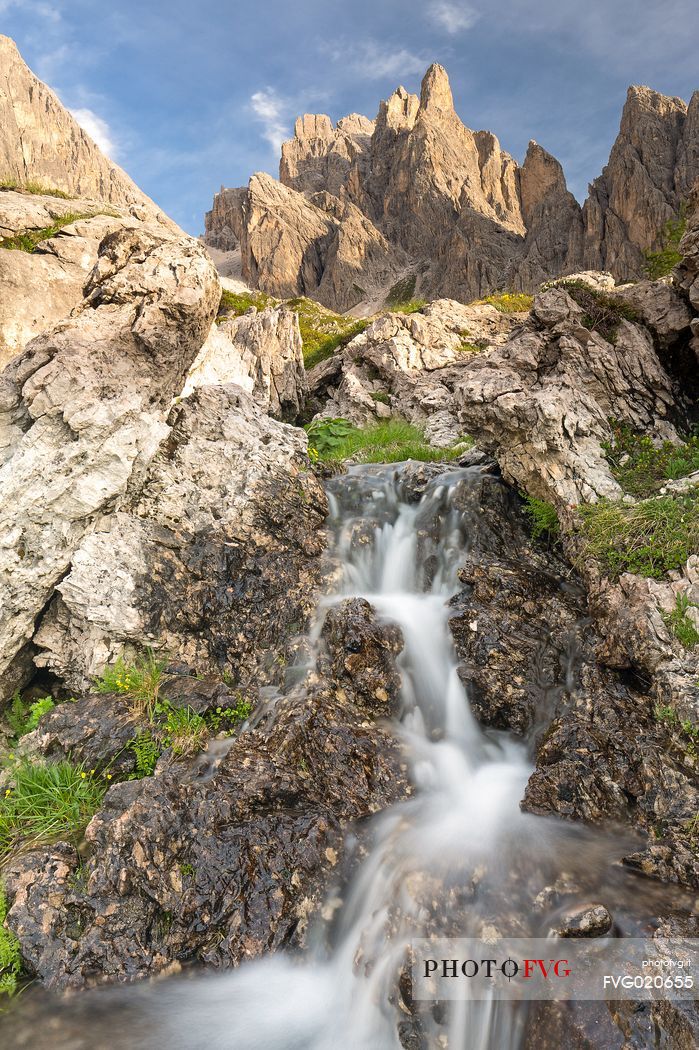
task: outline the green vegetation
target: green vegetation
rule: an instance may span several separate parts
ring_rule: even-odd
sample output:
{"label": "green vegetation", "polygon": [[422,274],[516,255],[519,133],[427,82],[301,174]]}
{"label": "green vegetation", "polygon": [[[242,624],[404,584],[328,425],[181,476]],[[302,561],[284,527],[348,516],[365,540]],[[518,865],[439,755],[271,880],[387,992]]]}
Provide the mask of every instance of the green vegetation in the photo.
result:
{"label": "green vegetation", "polygon": [[150,731],[146,730],[141,732],[126,745],[133,752],[135,759],[135,771],[128,779],[140,779],[153,775],[161,750],[159,744],[154,740]]}
{"label": "green vegetation", "polygon": [[128,748],[134,753],[136,769],[129,779],[140,779],[154,775],[157,762],[164,750],[169,748],[175,757],[188,756],[204,749],[211,733],[225,732],[229,735],[252,714],[252,704],[239,696],[235,705],[227,708],[218,707],[202,716],[189,707],[175,708],[168,701],[158,702],[155,707],[154,717],[148,729],[142,731],[127,744]]}
{"label": "green vegetation", "polygon": [[248,291],[241,293],[236,293],[223,289],[221,293],[221,297],[217,319],[220,322],[231,316],[239,316],[245,313],[252,307],[262,310],[269,306],[277,305],[277,300],[260,291]]}
{"label": "green vegetation", "polygon": [[465,340],[459,345],[457,349],[462,352],[469,353],[479,353],[488,348],[491,345],[488,339],[478,339],[471,341]]}
{"label": "green vegetation", "polygon": [[19,693],[15,693],[9,707],[5,713],[5,718],[16,740],[36,729],[42,716],[47,713],[55,707],[55,701],[50,697],[44,697],[31,702],[23,701]]}
{"label": "green vegetation", "polygon": [[593,288],[582,280],[575,279],[556,281],[556,287],[564,288],[570,296],[583,310],[581,321],[584,328],[596,331],[608,342],[615,344],[619,326],[623,320],[634,322],[640,320],[636,310],[617,296],[608,294]]}
{"label": "green vegetation", "polygon": [[312,457],[328,462],[341,462],[347,460],[357,463],[382,463],[401,462],[408,459],[423,461],[438,461],[451,460],[462,454],[469,438],[450,449],[435,448],[427,442],[422,429],[399,418],[395,417],[363,428],[358,428],[345,419],[318,419],[306,427],[309,438],[309,453]]}
{"label": "green vegetation", "polygon": [[21,971],[21,961],[19,940],[5,925],[8,909],[6,896],[3,888],[0,885],[0,995],[12,996],[16,991]]}
{"label": "green vegetation", "polygon": [[699,608],[696,604],[690,602],[687,594],[679,594],[676,598],[675,608],[669,613],[662,614],[666,625],[685,648],[690,649],[699,644],[699,632],[687,614],[690,608]]}
{"label": "green vegetation", "polygon": [[395,313],[410,314],[419,312],[427,305],[427,301],[423,299],[411,299],[396,304],[390,308]]}
{"label": "green vegetation", "polygon": [[680,446],[667,441],[656,447],[650,437],[637,434],[627,425],[612,422],[613,438],[611,442],[604,443],[603,447],[614,476],[625,491],[637,497],[649,496],[658,491],[665,481],[678,479],[699,470],[699,436],[693,436]]}
{"label": "green vegetation", "polygon": [[0,190],[12,190],[17,192],[35,195],[43,195],[66,200],[73,199],[73,196],[62,190],[42,184],[36,181],[28,181],[24,183],[19,183],[15,178],[4,178],[0,180]]}
{"label": "green vegetation", "polygon": [[345,345],[368,326],[369,321],[333,313],[312,300],[305,297],[288,300],[286,305],[297,312],[302,341],[305,367],[309,370],[322,361],[332,356],[335,351]]}
{"label": "green vegetation", "polygon": [[0,247],[9,250],[19,250],[32,253],[40,243],[55,236],[67,226],[77,221],[92,218],[93,214],[68,213],[59,219],[52,225],[43,229],[26,231],[11,237],[0,239]]}
{"label": "green vegetation", "polygon": [[513,313],[526,312],[531,309],[533,302],[533,295],[522,293],[501,293],[485,297],[477,303],[492,305],[502,313]]}
{"label": "green vegetation", "polygon": [[645,269],[648,277],[653,280],[669,275],[672,271],[682,260],[682,255],[679,246],[686,229],[686,223],[685,206],[683,206],[678,217],[667,222],[663,228],[661,236],[662,248],[657,251],[648,251],[644,253],[646,261]]}
{"label": "green vegetation", "polygon": [[530,521],[532,539],[538,539],[545,537],[551,539],[555,538],[560,532],[560,525],[556,509],[552,504],[530,496],[525,496],[525,511]]}
{"label": "green vegetation", "polygon": [[390,407],[391,401],[391,397],[387,392],[383,391],[376,391],[371,393],[371,397],[374,402],[383,404]]}
{"label": "green vegetation", "polygon": [[0,798],[0,864],[17,848],[49,843],[58,839],[66,839],[77,846],[88,823],[101,804],[107,786],[94,779],[94,770],[87,771],[66,761],[55,763],[33,763],[23,760],[11,767],[9,784]]}
{"label": "green vegetation", "polygon": [[626,571],[653,578],[660,578],[670,570],[681,568],[691,554],[699,553],[699,487],[685,493],[655,497],[633,505],[603,500],[598,503],[580,506],[581,532],[588,552],[598,558],[605,570],[614,578]]}
{"label": "green vegetation", "polygon": [[106,667],[100,679],[95,682],[96,690],[101,693],[116,693],[128,697],[131,706],[136,713],[152,719],[155,711],[162,673],[163,665],[156,660],[153,653],[149,651],[133,664],[126,664],[121,656],[113,665]]}
{"label": "green vegetation", "polygon": [[384,301],[384,306],[390,310],[395,310],[395,308],[414,299],[416,283],[416,275],[412,274],[405,277],[396,282],[389,291]]}

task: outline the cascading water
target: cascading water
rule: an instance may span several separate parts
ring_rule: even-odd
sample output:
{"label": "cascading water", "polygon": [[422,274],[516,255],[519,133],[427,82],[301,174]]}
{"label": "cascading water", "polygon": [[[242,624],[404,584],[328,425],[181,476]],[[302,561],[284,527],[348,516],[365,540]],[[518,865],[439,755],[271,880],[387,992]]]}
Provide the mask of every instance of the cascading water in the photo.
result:
{"label": "cascading water", "polygon": [[[484,930],[546,936],[546,915],[532,918],[517,898],[518,889],[532,876],[540,887],[575,865],[581,841],[586,842],[587,864],[605,870],[615,852],[584,830],[520,812],[519,804],[531,768],[525,744],[504,733],[482,731],[473,716],[459,675],[449,627],[449,600],[459,587],[457,571],[467,552],[472,523],[454,496],[478,481],[476,468],[433,475],[419,500],[405,497],[400,467],[357,467],[330,483],[332,551],[342,573],[335,593],[323,600],[312,639],[317,645],[326,607],[351,595],[368,599],[383,620],[399,625],[405,644],[399,662],[402,678],[402,715],[396,731],[404,743],[415,793],[374,819],[367,854],[346,886],[333,890],[334,920],[315,932],[310,950],[300,957],[280,954],[251,962],[224,976],[152,984],[130,991],[143,1022],[127,1036],[130,1050],[396,1050],[405,1045],[472,1050],[517,1050],[525,1015],[507,1003],[457,1002],[438,1013],[409,1004],[400,988],[410,939],[426,935],[482,936]],[[420,1043],[405,1043],[406,1029],[419,1014]]]}

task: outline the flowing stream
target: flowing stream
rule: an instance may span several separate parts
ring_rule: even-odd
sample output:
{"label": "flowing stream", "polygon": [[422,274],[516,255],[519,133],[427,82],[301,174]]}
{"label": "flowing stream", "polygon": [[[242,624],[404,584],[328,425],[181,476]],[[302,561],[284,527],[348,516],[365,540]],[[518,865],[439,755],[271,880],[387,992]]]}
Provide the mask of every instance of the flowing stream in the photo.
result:
{"label": "flowing stream", "polygon": [[404,497],[401,470],[395,467],[356,468],[330,483],[332,551],[342,569],[339,585],[322,603],[311,639],[317,643],[325,609],[348,596],[362,596],[372,603],[382,619],[400,626],[405,643],[399,662],[402,678],[402,714],[396,732],[404,742],[414,793],[373,820],[367,840],[355,844],[358,859],[348,884],[330,888],[326,914],[334,915],[314,932],[310,949],[300,957],[282,954],[250,962],[223,976],[159,982],[125,993],[147,1001],[145,1029],[131,1035],[128,1046],[162,1050],[398,1050],[403,1046],[449,1047],[453,1050],[517,1050],[527,1015],[506,1003],[453,1003],[449,1011],[419,1010],[420,1042],[405,1042],[415,1018],[398,982],[411,937],[429,934],[480,936],[485,928],[545,937],[550,916],[531,913],[531,890],[581,866],[611,887],[621,876],[610,871],[622,847],[584,829],[520,812],[519,803],[532,768],[526,743],[502,732],[484,732],[475,720],[459,675],[449,627],[449,600],[460,587],[456,573],[467,552],[472,521],[456,507],[455,492],[478,481],[476,468],[451,471],[433,478],[417,503]]}

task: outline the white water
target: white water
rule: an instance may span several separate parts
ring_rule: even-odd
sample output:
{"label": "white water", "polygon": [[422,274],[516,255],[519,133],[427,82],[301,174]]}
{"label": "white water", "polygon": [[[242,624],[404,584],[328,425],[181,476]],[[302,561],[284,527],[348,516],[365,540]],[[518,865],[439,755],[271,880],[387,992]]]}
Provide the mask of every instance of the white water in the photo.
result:
{"label": "white water", "polygon": [[[335,917],[314,931],[311,948],[301,957],[280,954],[248,963],[224,976],[157,982],[134,988],[123,1002],[110,1046],[142,1050],[401,1050],[398,1023],[413,1023],[397,989],[410,939],[424,935],[481,936],[486,928],[506,934],[530,922],[529,934],[546,935],[545,919],[530,914],[532,895],[584,860],[585,870],[608,867],[610,850],[594,855],[594,841],[582,830],[520,812],[519,803],[531,770],[525,744],[502,733],[484,733],[475,721],[459,677],[448,624],[449,600],[459,589],[457,571],[466,556],[472,522],[461,508],[478,502],[457,498],[478,482],[476,471],[459,470],[431,481],[420,503],[405,502],[398,468],[357,468],[331,485],[333,552],[343,569],[337,591],[323,602],[311,640],[318,644],[326,606],[353,594],[368,598],[383,619],[400,625],[405,645],[399,660],[402,677],[402,716],[395,730],[404,742],[415,794],[381,814],[372,824],[368,850],[347,887],[330,888],[326,911]],[[421,1048],[459,1050],[518,1050],[526,1016],[507,1003],[455,1002],[437,1014],[425,1003],[420,1011]],[[87,1031],[109,1030],[105,1018]],[[349,837],[347,850],[360,849]]]}
{"label": "white water", "polygon": [[[508,856],[537,842],[546,851],[548,823],[520,813],[519,805],[530,770],[523,745],[503,735],[486,737],[474,719],[460,680],[448,625],[448,601],[458,588],[457,570],[466,553],[469,527],[452,505],[456,487],[476,480],[465,470],[432,481],[420,503],[402,502],[397,470],[384,468],[353,475],[363,499],[355,509],[342,481],[330,497],[336,536],[334,549],[342,565],[342,584],[325,605],[354,594],[367,598],[384,620],[399,624],[405,642],[401,658],[403,714],[398,731],[405,742],[415,794],[376,819],[369,856],[360,867],[339,908],[329,950],[320,930],[316,947],[300,960],[281,955],[246,964],[233,974],[201,983],[192,1000],[192,985],[187,985],[187,1010],[179,1010],[176,989],[165,986],[159,994],[163,1016],[169,1019],[161,1046],[194,1050],[199,1047],[249,1050],[401,1050],[397,1024],[406,1017],[395,1006],[397,980],[410,938],[425,933],[427,916],[421,894],[427,879],[469,881],[480,864],[487,867],[495,857],[509,871]],[[508,1005],[453,1003],[451,1016],[425,1035],[431,1047],[439,1030],[454,1050],[513,1050],[518,1045],[517,1018]],[[357,542],[357,530],[376,517],[370,542]],[[461,936],[479,933],[481,920],[475,908],[472,927],[458,930]]]}

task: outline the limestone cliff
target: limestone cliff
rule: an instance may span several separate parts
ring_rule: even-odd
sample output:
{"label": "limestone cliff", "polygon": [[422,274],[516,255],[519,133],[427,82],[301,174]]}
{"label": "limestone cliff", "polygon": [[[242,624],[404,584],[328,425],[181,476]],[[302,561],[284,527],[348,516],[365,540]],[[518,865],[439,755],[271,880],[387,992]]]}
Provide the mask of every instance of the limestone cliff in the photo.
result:
{"label": "limestone cliff", "polygon": [[[618,137],[603,173],[593,184],[583,208],[568,190],[561,164],[541,146],[532,141],[521,167],[489,131],[471,131],[456,114],[447,72],[435,64],[425,74],[419,98],[400,87],[381,106],[374,122],[354,114],[333,124],[327,115],[305,115],[296,122],[294,138],[282,146],[279,183],[267,176],[254,175],[248,188],[222,189],[206,219],[206,243],[230,249],[241,243],[243,275],[254,284],[276,295],[309,294],[335,309],[367,309],[381,303],[395,283],[408,281],[423,298],[446,296],[465,301],[504,287],[533,291],[547,278],[584,269],[606,269],[619,281],[643,277],[646,250],[657,250],[665,222],[676,216],[699,170],[699,92],[688,105],[643,87],[630,87]],[[274,259],[260,270],[258,248],[263,241],[275,245]],[[361,280],[346,258],[362,259],[364,270]],[[342,241],[342,253],[331,249]]]}

